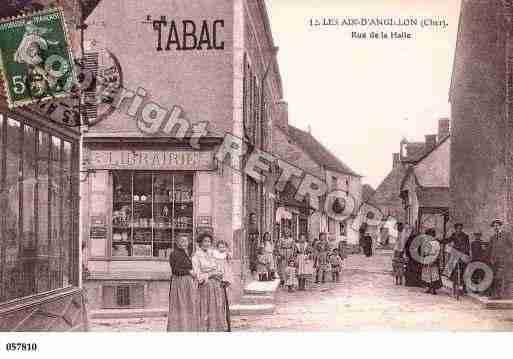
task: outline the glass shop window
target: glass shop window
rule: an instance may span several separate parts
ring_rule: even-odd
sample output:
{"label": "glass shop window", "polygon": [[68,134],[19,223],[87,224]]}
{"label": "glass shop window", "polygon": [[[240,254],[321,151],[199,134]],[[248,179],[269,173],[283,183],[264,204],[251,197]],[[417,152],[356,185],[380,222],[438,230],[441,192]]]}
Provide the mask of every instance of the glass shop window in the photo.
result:
{"label": "glass shop window", "polygon": [[73,144],[44,130],[0,114],[0,184],[1,188],[0,223],[0,303],[69,286],[72,268],[71,261],[71,253],[74,223],[71,207],[72,195],[72,152]]}
{"label": "glass shop window", "polygon": [[[188,233],[192,239],[193,231],[193,173],[160,173],[125,171],[113,171],[113,187],[112,240],[112,257],[147,257],[168,258],[174,245],[176,236],[181,233]],[[190,253],[193,249],[193,244],[191,239]]]}

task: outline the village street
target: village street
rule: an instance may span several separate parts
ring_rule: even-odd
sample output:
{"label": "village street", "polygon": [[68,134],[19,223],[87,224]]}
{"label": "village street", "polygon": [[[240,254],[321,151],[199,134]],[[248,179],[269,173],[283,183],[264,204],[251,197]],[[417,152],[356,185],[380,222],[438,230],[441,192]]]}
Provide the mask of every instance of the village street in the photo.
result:
{"label": "village street", "polygon": [[[411,288],[395,286],[392,277],[389,273],[390,253],[379,253],[369,259],[359,255],[350,256],[346,262],[342,282],[337,284],[329,283],[314,287],[311,291],[289,293],[283,290],[277,294],[276,309],[274,315],[262,316],[232,317],[233,331],[331,331],[335,330],[350,331],[394,330],[433,331],[513,331],[513,310],[485,310],[467,298],[457,301],[442,289],[438,295],[425,294],[423,288]],[[143,318],[145,319],[108,320],[104,319],[92,321],[91,331],[165,331],[166,318]]]}

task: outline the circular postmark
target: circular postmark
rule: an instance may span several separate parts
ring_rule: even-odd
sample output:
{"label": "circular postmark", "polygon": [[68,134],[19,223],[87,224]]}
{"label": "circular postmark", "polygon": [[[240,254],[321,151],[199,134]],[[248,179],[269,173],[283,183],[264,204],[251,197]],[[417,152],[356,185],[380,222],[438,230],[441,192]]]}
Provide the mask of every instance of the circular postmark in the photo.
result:
{"label": "circular postmark", "polygon": [[116,110],[114,103],[123,84],[123,76],[120,63],[116,56],[108,49],[105,49],[97,52],[92,52],[85,54],[84,58],[78,61],[78,65],[80,69],[78,79],[83,94],[84,102],[84,112],[85,117],[84,122],[89,126],[94,126],[112,114]]}

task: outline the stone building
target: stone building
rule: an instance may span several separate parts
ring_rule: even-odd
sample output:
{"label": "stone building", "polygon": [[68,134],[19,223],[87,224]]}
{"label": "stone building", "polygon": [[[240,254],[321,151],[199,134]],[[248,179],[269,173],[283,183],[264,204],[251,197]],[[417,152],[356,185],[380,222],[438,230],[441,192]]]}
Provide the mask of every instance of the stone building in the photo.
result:
{"label": "stone building", "polygon": [[513,219],[511,176],[513,172],[511,166],[511,79],[511,63],[509,57],[511,43],[511,1],[466,1],[462,3],[450,93],[453,127],[451,153],[451,197],[453,205],[451,209],[453,219],[463,222],[465,226],[482,230],[486,238],[492,218],[501,217],[510,225]]}
{"label": "stone building", "polygon": [[451,139],[449,134],[434,143],[428,142],[428,147],[424,155],[414,163],[410,164],[400,184],[400,196],[403,202],[403,206],[405,213],[405,223],[412,225],[418,231],[423,233],[427,228],[434,228],[438,236],[442,238],[446,237],[447,231],[447,224],[449,220],[450,197],[449,188],[450,166],[450,155]]}
{"label": "stone building", "polygon": [[194,239],[198,234],[206,231],[227,242],[233,255],[234,299],[238,300],[243,284],[253,279],[248,275],[248,219],[251,212],[257,215],[256,232],[272,231],[274,212],[273,198],[267,188],[227,162],[220,163],[213,157],[227,135],[240,139],[249,150],[269,150],[273,139],[272,124],[279,110],[277,104],[282,97],[281,81],[265,3],[254,0],[227,0],[215,1],[112,0],[100,1],[87,20],[88,28],[85,34],[86,51],[97,56],[99,73],[106,84],[105,101],[98,106],[94,123],[84,136],[84,169],[89,175],[81,187],[83,236],[87,244],[88,296],[91,308],[163,308],[167,307],[170,271],[168,258],[177,234],[186,232]]}
{"label": "stone building", "polygon": [[[490,225],[492,219],[501,218],[504,222],[506,231],[512,231],[513,215],[512,158],[513,154],[512,139],[513,130],[512,109],[513,84],[512,80],[513,70],[511,59],[513,48],[512,36],[513,2],[509,0],[499,1],[483,1],[472,0],[462,2],[450,92],[449,98],[451,105],[453,124],[451,152],[451,196],[452,204],[451,213],[453,220],[461,222],[466,226],[483,232],[483,237],[487,239],[493,234]],[[505,292],[507,297],[513,297],[513,278],[509,275],[505,282]],[[511,273],[511,268],[506,268],[507,273]]]}
{"label": "stone building", "polygon": [[[448,150],[449,148],[450,121],[447,117],[438,119],[438,134],[425,135],[425,142],[409,142],[405,139],[400,142],[400,152],[393,154],[393,165],[391,171],[377,188],[374,194],[369,201],[370,205],[380,210],[381,214],[384,218],[391,216],[398,222],[408,223],[416,226],[418,218],[417,202],[408,203],[411,199],[405,196],[406,192],[403,192],[405,184],[412,180],[416,188],[419,181],[415,182],[415,168],[423,174],[427,172],[422,169],[427,166],[434,171],[432,175],[445,178],[442,174],[444,173],[448,176],[449,164]],[[448,188],[448,178],[438,181],[439,187]],[[422,194],[422,198],[429,199],[434,193],[427,194],[427,193]],[[442,201],[440,205],[442,207],[448,204]],[[429,187],[437,187],[430,182]],[[444,152],[441,156],[439,152]],[[437,207],[433,205],[427,207]],[[447,156],[444,155],[446,150]],[[432,199],[437,202],[436,198]]]}
{"label": "stone building", "polygon": [[[354,209],[355,215],[361,203],[362,186],[361,181],[362,177],[345,164],[308,131],[301,130],[289,124],[287,115],[287,104],[281,102],[282,111],[275,124],[273,154],[293,164],[309,174],[326,183],[328,191],[342,191],[354,200]],[[292,222],[297,221],[299,230],[293,231],[296,235],[300,232],[307,234],[312,238],[318,238],[320,232],[328,233],[328,238],[338,241],[344,238],[352,243],[357,242],[357,234],[353,229],[351,217],[341,221],[327,215],[321,197],[321,206],[317,211],[306,204],[307,208],[300,210],[301,205],[290,201],[283,203],[283,207],[297,214],[292,216]]]}

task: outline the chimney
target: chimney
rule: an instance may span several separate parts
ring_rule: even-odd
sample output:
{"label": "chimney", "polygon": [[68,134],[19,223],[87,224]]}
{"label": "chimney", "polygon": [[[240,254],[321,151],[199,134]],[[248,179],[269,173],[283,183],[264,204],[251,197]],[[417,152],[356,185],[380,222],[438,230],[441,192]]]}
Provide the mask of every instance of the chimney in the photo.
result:
{"label": "chimney", "polygon": [[437,142],[437,135],[425,135],[425,146],[427,151],[431,150],[436,146]]}
{"label": "chimney", "polygon": [[448,118],[440,118],[438,124],[438,142],[439,142],[446,138],[450,133],[450,119]]}
{"label": "chimney", "polygon": [[394,168],[398,167],[401,163],[400,157],[400,153],[393,153],[393,168]]}
{"label": "chimney", "polygon": [[278,109],[277,119],[275,123],[277,126],[288,133],[288,104],[286,101],[282,100],[277,103],[277,111]]}

